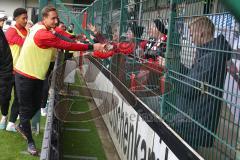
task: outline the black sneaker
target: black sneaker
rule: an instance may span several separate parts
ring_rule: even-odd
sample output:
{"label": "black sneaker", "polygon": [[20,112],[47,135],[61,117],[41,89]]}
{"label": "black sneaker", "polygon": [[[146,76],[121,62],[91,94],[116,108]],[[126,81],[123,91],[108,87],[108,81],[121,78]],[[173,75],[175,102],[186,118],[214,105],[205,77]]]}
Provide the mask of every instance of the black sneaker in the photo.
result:
{"label": "black sneaker", "polygon": [[27,138],[26,134],[23,130],[19,125],[15,125],[17,126],[15,127],[18,133],[20,133],[25,140],[27,140]]}
{"label": "black sneaker", "polygon": [[29,145],[28,146],[27,150],[30,154],[34,156],[38,156],[38,152],[34,143],[35,142],[31,142],[27,144]]}

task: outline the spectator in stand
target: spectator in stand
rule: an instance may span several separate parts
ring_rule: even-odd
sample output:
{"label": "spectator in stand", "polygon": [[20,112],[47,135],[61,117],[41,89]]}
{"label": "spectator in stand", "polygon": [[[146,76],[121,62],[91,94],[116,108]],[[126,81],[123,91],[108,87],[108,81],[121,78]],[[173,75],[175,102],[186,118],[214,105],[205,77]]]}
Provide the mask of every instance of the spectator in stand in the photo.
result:
{"label": "spectator in stand", "polygon": [[158,19],[155,19],[152,23],[148,31],[149,37],[150,37],[149,40],[142,43],[141,46],[144,49],[145,53],[145,59],[149,59],[152,61],[158,60],[157,59],[158,56],[164,57],[164,54],[166,51],[167,33],[168,31],[165,26],[162,20]]}
{"label": "spectator in stand", "polygon": [[136,46],[135,43],[135,36],[138,40],[140,38],[143,33],[144,27],[136,25],[129,25],[129,29],[126,34],[126,36],[127,40],[123,42],[115,42],[117,41],[110,42],[99,32],[97,31],[96,27],[90,24],[89,23],[88,27],[92,32],[93,33],[94,41],[104,43],[108,42],[108,45],[105,46],[110,48],[106,49],[111,51],[107,52],[100,52],[98,51],[94,52],[93,56],[100,58],[108,58],[116,54],[123,54],[128,55],[134,53],[134,50]]}
{"label": "spectator in stand", "polygon": [[58,27],[62,29],[64,31],[66,31],[67,28],[66,28],[65,24],[61,21],[60,20],[59,25]]}
{"label": "spectator in stand", "polygon": [[75,24],[71,23],[68,28],[67,31],[69,34],[74,35],[75,35],[74,29],[74,25]]}
{"label": "spectator in stand", "polygon": [[70,39],[75,40],[76,40],[77,37],[75,35],[71,34],[70,33],[66,31],[66,27],[64,23],[60,21],[58,26],[53,30],[55,30],[54,34],[56,32],[61,35]]}
{"label": "spectator in stand", "polygon": [[[173,95],[176,100],[176,107],[181,111],[188,115],[186,116],[179,112],[177,113],[166,112],[166,115],[173,114],[169,119],[169,123],[183,139],[189,143],[193,148],[204,147],[212,147],[214,140],[214,136],[209,133],[209,131],[214,134],[216,133],[220,115],[222,103],[221,99],[215,97],[223,97],[223,92],[219,90],[214,89],[214,87],[223,89],[226,73],[227,61],[229,61],[231,57],[230,51],[232,50],[230,46],[223,35],[220,35],[216,38],[214,38],[215,26],[209,18],[205,17],[197,17],[190,23],[189,28],[192,41],[197,47],[196,51],[195,62],[190,70],[182,64],[177,68],[180,68],[180,73],[184,75],[182,78],[175,74],[171,75],[180,79],[173,85],[176,90]],[[200,124],[195,124],[194,120],[198,122]],[[193,136],[189,136],[190,132]]]}
{"label": "spectator in stand", "polygon": [[[126,34],[126,38],[127,38],[129,42],[133,42],[134,43],[113,43],[114,47],[115,48],[116,48],[115,52],[111,51],[108,53],[101,54],[101,53],[97,54],[96,52],[96,57],[107,58],[114,55],[115,54],[119,53],[130,54],[134,53],[134,49],[136,49],[135,42],[132,41],[136,39],[135,38],[140,41],[138,43],[143,50],[144,50],[144,54],[145,56],[141,58],[147,59],[151,62],[158,62],[157,58],[160,56],[164,57],[164,53],[166,52],[167,32],[168,32],[163,22],[159,19],[155,19],[152,24],[148,31],[150,37],[148,41],[144,41],[140,40],[140,38],[143,33],[144,28],[133,23],[129,25],[129,29]],[[95,26],[89,24],[88,28],[94,33],[95,41],[106,42],[107,40],[97,31]]]}

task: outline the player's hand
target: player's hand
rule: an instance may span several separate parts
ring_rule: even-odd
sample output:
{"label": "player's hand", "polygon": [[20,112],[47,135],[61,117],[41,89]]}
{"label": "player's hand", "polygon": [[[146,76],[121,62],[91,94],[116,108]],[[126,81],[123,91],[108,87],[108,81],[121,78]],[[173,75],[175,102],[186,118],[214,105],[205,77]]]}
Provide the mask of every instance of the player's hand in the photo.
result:
{"label": "player's hand", "polygon": [[92,35],[90,35],[90,38],[92,39],[96,38]]}
{"label": "player's hand", "polygon": [[106,52],[105,49],[105,45],[107,44],[96,43],[94,44],[93,45],[93,50],[95,51]]}
{"label": "player's hand", "polygon": [[97,32],[97,30],[95,26],[91,24],[88,24],[87,26],[89,30],[93,32],[95,35]]}
{"label": "player's hand", "polygon": [[157,59],[159,63],[160,66],[163,67],[165,66],[165,58],[164,58],[160,56],[157,58]]}
{"label": "player's hand", "polygon": [[81,40],[83,37],[83,35],[79,34],[77,36],[76,34],[76,39],[79,40]]}

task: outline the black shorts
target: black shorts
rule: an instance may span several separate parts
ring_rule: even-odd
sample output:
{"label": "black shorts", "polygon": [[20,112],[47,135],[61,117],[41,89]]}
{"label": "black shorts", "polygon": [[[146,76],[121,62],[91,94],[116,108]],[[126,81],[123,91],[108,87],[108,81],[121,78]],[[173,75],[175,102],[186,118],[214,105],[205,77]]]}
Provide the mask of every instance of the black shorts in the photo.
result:
{"label": "black shorts", "polygon": [[10,101],[11,97],[11,93],[13,85],[13,77],[11,76],[7,77],[3,77],[5,78],[0,77],[0,105],[4,104]]}

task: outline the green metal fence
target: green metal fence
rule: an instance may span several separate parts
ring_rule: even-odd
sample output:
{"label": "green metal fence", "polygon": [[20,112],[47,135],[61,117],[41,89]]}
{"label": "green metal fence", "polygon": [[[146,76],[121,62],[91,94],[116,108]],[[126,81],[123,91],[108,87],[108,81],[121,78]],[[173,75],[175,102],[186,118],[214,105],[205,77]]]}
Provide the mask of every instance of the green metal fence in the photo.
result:
{"label": "green metal fence", "polygon": [[[56,4],[59,9],[61,19],[75,24],[77,33],[83,32],[90,39],[89,32],[83,29],[81,25],[84,19],[84,13],[87,14],[87,23],[95,25],[100,33],[110,42],[118,43],[122,42],[135,43],[134,53],[128,56],[119,53],[105,61],[100,60],[129,88],[134,87],[133,92],[138,96],[185,140],[189,144],[206,159],[240,159],[239,130],[240,91],[239,74],[240,65],[239,38],[239,17],[235,17],[231,14],[229,9],[225,8],[225,2],[229,6],[233,7],[234,1],[224,2],[217,0],[107,0],[97,0],[89,7],[78,12],[74,11],[74,7],[67,7],[62,4],[60,0],[56,0]],[[157,50],[148,49],[148,46],[140,47],[143,43],[156,45]],[[162,40],[164,33],[160,34],[159,29],[167,35],[167,41]],[[164,65],[159,61],[159,57],[164,57]],[[153,61],[149,62],[145,55],[152,57]],[[233,13],[238,16],[238,12],[233,8]],[[129,38],[132,31],[134,37]],[[155,27],[157,22],[159,28]]]}
{"label": "green metal fence", "polygon": [[[165,119],[174,130],[204,157],[207,159],[235,159],[237,150],[239,125],[238,120],[235,121],[232,119],[238,111],[239,106],[239,102],[232,100],[239,98],[239,93],[233,93],[233,89],[229,88],[233,81],[227,73],[228,63],[235,63],[239,54],[238,45],[234,50],[234,43],[239,43],[231,39],[234,34],[239,34],[238,24],[233,17],[224,7],[220,2],[214,1],[176,1],[176,5],[172,10],[171,14],[174,15],[170,28],[172,34],[169,38],[168,54],[173,54],[174,58],[182,63],[175,63],[169,64],[169,68],[167,76],[174,86],[174,92],[166,96],[164,103],[164,107],[166,111]],[[200,17],[207,17],[215,27],[214,36],[216,40],[212,40],[202,44],[197,44],[192,43],[212,36],[201,37],[203,35],[196,35],[200,37],[192,37],[189,28],[183,28],[190,24],[193,20]],[[194,26],[193,30],[202,30],[207,25],[202,22]],[[236,35],[236,40],[238,41],[240,35]],[[232,66],[237,66],[237,64],[229,64]],[[232,49],[228,48],[229,43]],[[180,46],[180,51],[176,51]],[[228,39],[228,42],[223,42]],[[219,37],[222,35],[224,38]]]}

